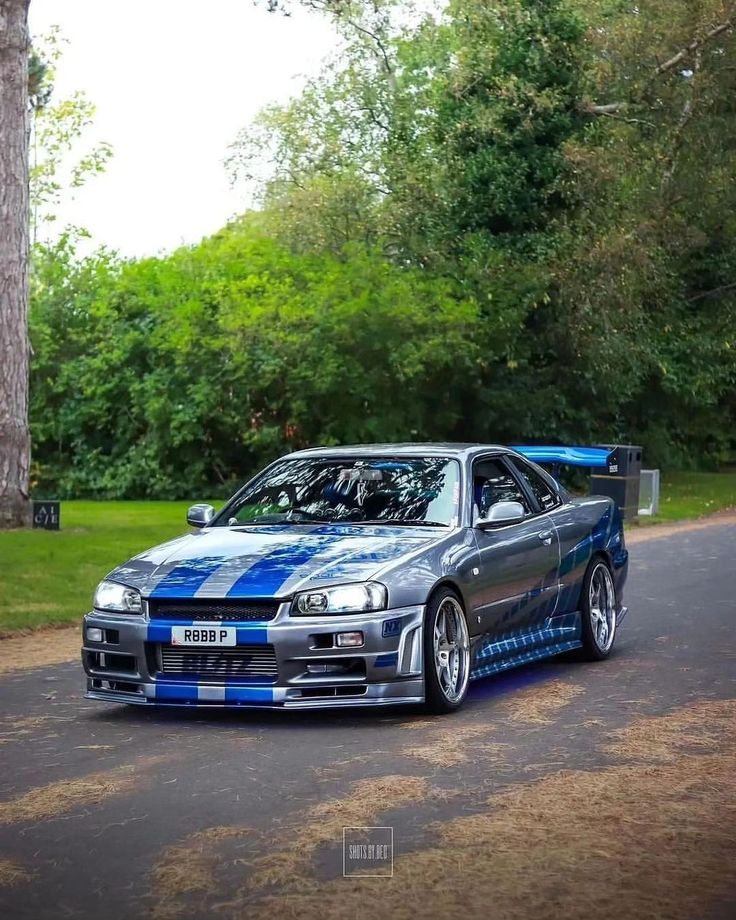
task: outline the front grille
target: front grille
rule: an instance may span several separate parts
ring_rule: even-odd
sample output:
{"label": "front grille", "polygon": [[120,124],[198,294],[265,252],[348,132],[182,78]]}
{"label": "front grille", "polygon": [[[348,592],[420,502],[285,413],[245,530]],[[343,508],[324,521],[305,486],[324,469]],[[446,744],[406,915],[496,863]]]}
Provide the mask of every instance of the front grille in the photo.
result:
{"label": "front grille", "polygon": [[156,619],[203,621],[217,621],[244,622],[271,621],[277,614],[279,601],[246,601],[234,599],[198,600],[200,599],[182,599],[148,600],[149,618]]}
{"label": "front grille", "polygon": [[273,645],[261,645],[239,646],[234,648],[198,649],[162,644],[160,648],[161,671],[166,674],[181,673],[212,676],[217,678],[238,677],[277,677],[277,665]]}

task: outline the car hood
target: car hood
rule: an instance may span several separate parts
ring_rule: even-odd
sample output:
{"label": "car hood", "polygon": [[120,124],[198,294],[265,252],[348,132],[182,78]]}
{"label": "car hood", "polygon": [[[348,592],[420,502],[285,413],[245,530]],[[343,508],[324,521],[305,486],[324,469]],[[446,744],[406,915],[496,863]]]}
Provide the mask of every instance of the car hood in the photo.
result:
{"label": "car hood", "polygon": [[334,525],[309,526],[277,525],[205,529],[158,546],[135,557],[112,571],[107,578],[139,589],[145,597],[193,598],[272,598],[287,597],[299,590],[372,579],[382,569],[448,536],[448,530],[413,527]]}

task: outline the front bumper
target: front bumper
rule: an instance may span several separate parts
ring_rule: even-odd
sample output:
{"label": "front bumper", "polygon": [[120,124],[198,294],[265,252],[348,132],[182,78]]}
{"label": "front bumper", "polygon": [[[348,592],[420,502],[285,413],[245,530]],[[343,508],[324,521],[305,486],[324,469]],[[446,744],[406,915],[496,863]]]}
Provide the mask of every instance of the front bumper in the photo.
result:
{"label": "front bumper", "polygon": [[[94,611],[84,616],[82,659],[87,678],[87,698],[122,703],[171,706],[227,706],[306,709],[372,705],[420,703],[424,701],[422,633],[424,606],[418,606],[350,616],[291,617],[287,603],[281,605],[275,618],[269,622],[251,623],[218,622],[210,625],[237,627],[237,648],[272,648],[275,659],[274,675],[235,678],[218,674],[176,673],[164,669],[161,650],[170,644],[172,626],[204,626],[208,624],[186,620],[150,620],[145,614],[136,618]],[[358,648],[337,648],[334,643],[335,633],[363,631],[365,644]],[[103,630],[103,642],[91,641],[86,631],[91,628]],[[218,650],[210,647],[206,651],[216,655]]]}

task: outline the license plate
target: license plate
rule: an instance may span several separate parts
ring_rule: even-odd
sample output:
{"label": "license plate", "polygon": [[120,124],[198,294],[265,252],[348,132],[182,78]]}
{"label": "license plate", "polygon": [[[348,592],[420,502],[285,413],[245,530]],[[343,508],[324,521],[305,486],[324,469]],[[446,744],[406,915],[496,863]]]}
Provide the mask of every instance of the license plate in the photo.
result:
{"label": "license plate", "polygon": [[218,624],[204,624],[193,626],[172,626],[171,644],[177,646],[235,646],[237,639],[237,630],[233,627],[224,627]]}

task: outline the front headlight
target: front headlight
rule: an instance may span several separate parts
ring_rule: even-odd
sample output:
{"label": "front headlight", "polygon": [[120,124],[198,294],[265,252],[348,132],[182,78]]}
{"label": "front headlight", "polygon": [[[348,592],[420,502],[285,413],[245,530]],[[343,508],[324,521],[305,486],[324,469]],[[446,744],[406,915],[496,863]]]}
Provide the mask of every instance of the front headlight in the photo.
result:
{"label": "front headlight", "polygon": [[314,615],[340,613],[358,613],[382,610],[387,608],[387,591],[384,585],[371,582],[344,585],[296,594],[291,611],[299,614]]}
{"label": "front headlight", "polygon": [[99,610],[119,612],[133,614],[142,614],[141,595],[139,591],[113,582],[102,581],[96,589],[93,603],[95,608]]}

